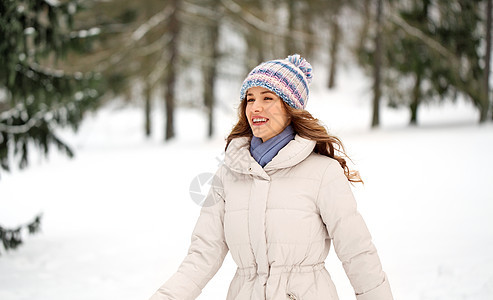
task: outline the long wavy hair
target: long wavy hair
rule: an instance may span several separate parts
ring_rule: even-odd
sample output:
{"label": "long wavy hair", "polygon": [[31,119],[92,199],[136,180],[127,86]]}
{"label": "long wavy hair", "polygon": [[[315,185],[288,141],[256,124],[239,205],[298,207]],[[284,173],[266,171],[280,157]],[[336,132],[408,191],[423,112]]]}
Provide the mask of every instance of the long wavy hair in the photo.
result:
{"label": "long wavy hair", "polygon": [[[302,137],[311,140],[316,141],[314,152],[337,160],[344,171],[345,175],[350,182],[359,182],[363,183],[358,171],[350,170],[345,159],[350,159],[346,154],[345,149],[340,139],[335,136],[330,135],[325,127],[321,125],[320,121],[312,116],[308,111],[297,109],[291,107],[281,100],[283,107],[291,120],[291,124],[295,132]],[[240,137],[247,137],[251,138],[253,134],[246,116],[246,107],[247,103],[246,98],[242,100],[238,109],[238,121],[226,139],[226,150],[232,139]]]}

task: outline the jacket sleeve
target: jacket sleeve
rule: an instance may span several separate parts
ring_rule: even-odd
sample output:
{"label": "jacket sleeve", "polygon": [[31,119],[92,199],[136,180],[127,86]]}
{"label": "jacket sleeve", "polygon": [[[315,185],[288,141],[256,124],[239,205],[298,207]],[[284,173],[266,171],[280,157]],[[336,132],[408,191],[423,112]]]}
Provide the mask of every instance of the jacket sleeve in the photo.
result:
{"label": "jacket sleeve", "polygon": [[215,175],[207,197],[205,200],[191,237],[191,243],[187,255],[179,267],[176,273],[163,284],[149,300],[183,300],[196,299],[210,279],[214,276],[221,266],[228,250],[225,240],[223,227],[224,211],[225,205],[219,171]]}
{"label": "jacket sleeve", "polygon": [[350,188],[349,183],[342,169],[337,161],[332,161],[327,168],[323,177],[317,201],[320,209],[320,214],[332,241],[337,255],[341,262],[355,292],[357,300],[392,300],[393,298],[388,280],[382,269],[381,263],[369,232],[363,219],[357,210],[356,202]]}

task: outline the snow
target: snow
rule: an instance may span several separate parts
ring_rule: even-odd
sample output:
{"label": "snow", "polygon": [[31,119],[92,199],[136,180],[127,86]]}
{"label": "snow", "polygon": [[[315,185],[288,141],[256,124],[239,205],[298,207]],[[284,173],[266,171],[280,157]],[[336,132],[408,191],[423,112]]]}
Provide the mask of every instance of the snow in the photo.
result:
{"label": "snow", "polygon": [[[167,143],[162,142],[163,123],[161,107],[153,114],[155,134],[148,140],[143,137],[143,109],[138,107],[121,108],[116,104],[110,104],[84,121],[78,134],[62,133],[77,151],[73,161],[53,151],[48,161],[35,156],[27,170],[2,173],[0,184],[0,225],[11,227],[28,221],[39,212],[43,212],[42,233],[27,237],[20,249],[0,255],[0,300],[40,299],[122,299],[147,299],[176,269],[185,255],[200,207],[191,200],[188,187],[197,174],[215,171],[224,148],[224,139],[234,122],[238,85],[220,85],[221,109],[217,110],[217,135],[211,140],[206,139],[206,121],[203,113],[180,108],[176,117],[177,139]],[[355,69],[341,70],[337,90],[329,91],[323,86],[324,78],[316,73],[308,109],[342,139],[366,184],[353,186],[359,209],[369,228],[392,287],[395,299],[490,299],[493,291],[493,194],[489,191],[493,180],[493,124],[477,125],[478,113],[472,105],[464,101],[423,106],[419,112],[419,127],[407,127],[408,114],[406,110],[381,109],[381,129],[370,130],[370,82]],[[206,287],[199,299],[225,299],[229,282],[235,273],[235,265],[229,254],[221,269]],[[355,299],[351,286],[335,254],[331,252],[327,261],[327,267],[338,289],[340,299]]]}

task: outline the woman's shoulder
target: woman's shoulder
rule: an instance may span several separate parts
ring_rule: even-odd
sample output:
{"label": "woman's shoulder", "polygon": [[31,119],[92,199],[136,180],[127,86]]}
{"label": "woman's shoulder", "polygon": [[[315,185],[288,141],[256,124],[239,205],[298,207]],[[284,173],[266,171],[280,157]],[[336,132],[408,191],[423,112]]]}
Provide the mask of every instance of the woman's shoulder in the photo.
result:
{"label": "woman's shoulder", "polygon": [[315,173],[319,174],[320,177],[324,177],[327,176],[331,177],[336,176],[342,173],[343,175],[343,170],[340,164],[336,159],[314,152],[313,152],[303,161],[304,167],[311,169]]}
{"label": "woman's shoulder", "polygon": [[336,159],[317,153],[313,151],[307,158],[306,161],[308,161],[312,164],[314,164],[314,167],[318,168],[325,169],[331,165],[339,165],[338,161]]}

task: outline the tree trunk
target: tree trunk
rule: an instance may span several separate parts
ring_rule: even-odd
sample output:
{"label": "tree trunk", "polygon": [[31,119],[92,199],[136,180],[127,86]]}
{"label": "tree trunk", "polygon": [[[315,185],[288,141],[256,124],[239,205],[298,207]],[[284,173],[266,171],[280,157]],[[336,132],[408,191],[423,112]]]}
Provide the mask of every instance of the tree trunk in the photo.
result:
{"label": "tree trunk", "polygon": [[331,89],[335,87],[335,81],[337,68],[338,60],[337,56],[339,47],[340,39],[340,28],[338,20],[338,16],[340,12],[340,5],[335,5],[335,11],[332,13],[330,21],[331,40],[330,47],[330,60],[329,73],[328,88]]}
{"label": "tree trunk", "polygon": [[219,28],[219,19],[216,19],[214,23],[210,28],[210,38],[208,43],[211,47],[211,55],[210,59],[206,63],[204,75],[205,75],[204,85],[204,103],[207,110],[208,118],[208,138],[212,137],[214,133],[214,116],[215,90],[214,85],[217,75],[217,69],[216,67],[219,56],[218,50]]}
{"label": "tree trunk", "polygon": [[415,85],[413,89],[413,96],[412,101],[410,105],[411,116],[410,121],[410,125],[417,125],[417,115],[418,107],[421,101],[421,75],[420,73],[416,73],[416,78]]}
{"label": "tree trunk", "polygon": [[[304,57],[309,59],[313,58],[316,48],[314,37],[316,34],[313,28],[313,22],[302,22],[303,26],[303,31],[308,35],[302,41],[303,49],[299,50],[303,52]],[[314,20],[317,18],[315,10],[308,4],[305,8],[303,14],[306,20]],[[292,54],[294,53],[289,53]]]}
{"label": "tree trunk", "polygon": [[[295,11],[295,0],[289,0],[287,1],[288,7],[288,15],[289,13],[288,20],[288,32],[292,32],[294,29]],[[286,53],[289,55],[294,54],[296,50],[296,45],[295,47],[294,39],[289,35],[285,37],[285,45]]]}
{"label": "tree trunk", "polygon": [[151,135],[151,130],[152,122],[151,118],[152,104],[152,87],[149,81],[147,79],[145,86],[145,92],[144,90],[145,96],[145,133],[146,137],[150,137]]}
{"label": "tree trunk", "polygon": [[[491,55],[491,38],[492,16],[492,0],[487,0],[486,33],[486,44],[485,63],[484,80],[483,85],[485,101],[486,106],[485,107],[485,112],[481,115],[483,119],[484,114],[484,118],[483,122],[486,121],[487,116],[489,108],[493,103],[490,101],[489,92],[490,91],[489,84],[490,71]],[[493,120],[493,113],[492,118]]]}
{"label": "tree trunk", "polygon": [[372,0],[363,0],[363,17],[362,15],[363,22],[360,28],[362,28],[361,29],[358,36],[359,40],[357,49],[364,49],[364,45],[369,34],[368,35],[370,25],[371,13],[371,8],[370,8]]}
{"label": "tree trunk", "polygon": [[170,40],[168,50],[169,61],[167,69],[167,75],[165,81],[166,86],[165,91],[166,121],[165,124],[165,140],[169,140],[175,136],[174,123],[175,96],[176,74],[176,66],[178,62],[178,38],[180,30],[180,26],[178,18],[180,0],[170,0],[170,4],[172,7],[173,11],[169,17],[168,22],[168,32],[170,35]]}
{"label": "tree trunk", "polygon": [[264,60],[263,33],[255,29],[251,29],[247,35],[246,34],[247,47],[249,55],[247,57],[247,62],[246,67],[247,65],[248,72],[258,65],[259,63],[264,61]]}
{"label": "tree trunk", "polygon": [[381,92],[381,57],[382,51],[381,38],[381,32],[382,0],[377,0],[376,29],[375,46],[374,59],[373,74],[374,78],[374,82],[373,91],[374,89],[373,106],[372,120],[371,127],[373,128],[378,127],[380,122],[379,117],[380,104]]}

